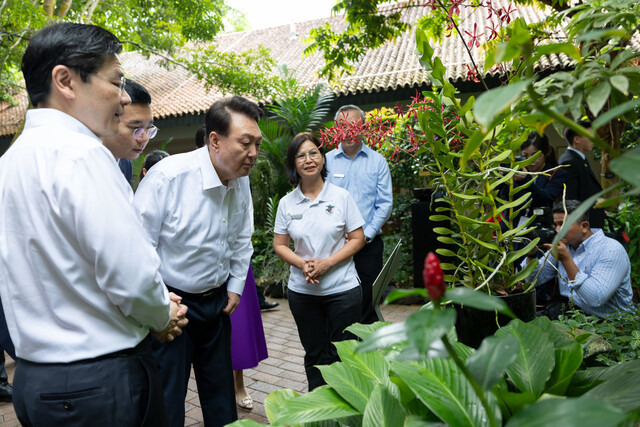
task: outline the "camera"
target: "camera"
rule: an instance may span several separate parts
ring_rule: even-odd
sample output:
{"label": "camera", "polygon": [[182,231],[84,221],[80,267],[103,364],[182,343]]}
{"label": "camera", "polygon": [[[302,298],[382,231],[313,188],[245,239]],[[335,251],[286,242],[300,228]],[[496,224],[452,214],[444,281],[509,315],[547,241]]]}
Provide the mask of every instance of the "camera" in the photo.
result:
{"label": "camera", "polygon": [[540,238],[538,245],[541,245],[551,243],[557,234],[553,222],[553,218],[550,207],[541,207],[537,208],[533,208],[532,213],[537,216],[532,225],[537,227],[529,233],[528,233],[526,237],[532,240],[536,238]]}

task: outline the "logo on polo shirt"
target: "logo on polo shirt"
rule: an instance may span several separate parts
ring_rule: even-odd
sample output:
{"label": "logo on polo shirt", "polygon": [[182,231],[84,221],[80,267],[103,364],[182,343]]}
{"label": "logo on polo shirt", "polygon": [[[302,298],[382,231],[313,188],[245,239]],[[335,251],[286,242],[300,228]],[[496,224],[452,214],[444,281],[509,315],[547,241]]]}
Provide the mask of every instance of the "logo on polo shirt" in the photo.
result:
{"label": "logo on polo shirt", "polygon": [[333,214],[333,210],[335,206],[331,205],[328,205],[326,209],[326,212],[329,214]]}

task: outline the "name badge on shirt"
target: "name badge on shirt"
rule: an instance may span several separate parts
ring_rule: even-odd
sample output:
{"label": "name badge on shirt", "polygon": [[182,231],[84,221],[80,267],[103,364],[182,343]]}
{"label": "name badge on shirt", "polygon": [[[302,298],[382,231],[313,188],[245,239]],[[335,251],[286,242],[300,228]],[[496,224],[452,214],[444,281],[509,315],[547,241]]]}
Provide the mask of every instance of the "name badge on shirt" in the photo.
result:
{"label": "name badge on shirt", "polygon": [[344,178],[344,174],[337,174],[337,173],[333,175],[335,179],[336,178]]}
{"label": "name badge on shirt", "polygon": [[302,214],[293,214],[290,216],[291,220],[298,220],[302,219]]}

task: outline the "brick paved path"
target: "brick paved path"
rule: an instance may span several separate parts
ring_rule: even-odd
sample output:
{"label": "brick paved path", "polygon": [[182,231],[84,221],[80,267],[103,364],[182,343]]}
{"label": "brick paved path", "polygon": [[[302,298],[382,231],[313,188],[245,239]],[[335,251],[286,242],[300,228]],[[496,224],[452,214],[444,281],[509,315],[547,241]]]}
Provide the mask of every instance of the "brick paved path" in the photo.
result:
{"label": "brick paved path", "polygon": [[[257,368],[244,371],[245,385],[254,401],[254,408],[250,411],[238,408],[238,415],[240,419],[249,418],[264,424],[268,422],[264,408],[264,400],[269,393],[275,390],[286,388],[292,389],[303,393],[307,391],[306,377],[304,373],[303,360],[304,352],[298,338],[297,330],[286,300],[274,300],[280,303],[279,307],[273,310],[263,312],[262,316],[266,339],[268,347],[269,358],[260,363]],[[199,403],[196,384],[192,373],[186,398],[186,415],[185,426],[203,426],[202,415]],[[387,321],[398,322],[404,320],[407,316],[419,308],[419,306],[390,305],[382,308],[383,315]],[[0,403],[0,427],[19,426],[11,403]],[[6,368],[8,372],[10,381],[12,381],[15,363],[10,357],[6,356]]]}

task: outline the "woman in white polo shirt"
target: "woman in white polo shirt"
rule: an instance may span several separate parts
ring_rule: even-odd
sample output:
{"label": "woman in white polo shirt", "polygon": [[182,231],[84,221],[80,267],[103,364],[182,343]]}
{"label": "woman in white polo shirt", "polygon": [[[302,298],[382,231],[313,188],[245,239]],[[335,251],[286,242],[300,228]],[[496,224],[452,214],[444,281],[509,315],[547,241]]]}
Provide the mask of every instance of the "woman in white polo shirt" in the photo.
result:
{"label": "woman in white polo shirt", "polygon": [[[289,305],[296,322],[301,342],[305,350],[305,368],[310,391],[325,383],[320,372],[314,365],[327,365],[339,360],[336,349],[330,342],[354,338],[352,334],[343,331],[346,327],[358,321],[360,317],[362,296],[358,277],[352,258],[365,244],[363,229],[364,221],[354,201],[347,191],[325,181],[327,174],[324,155],[318,139],[311,133],[302,133],[295,136],[288,147],[286,162],[289,181],[297,187],[280,200],[274,228],[274,248],[278,256],[291,265],[288,286]],[[290,250],[289,239],[293,239],[295,250]]]}

